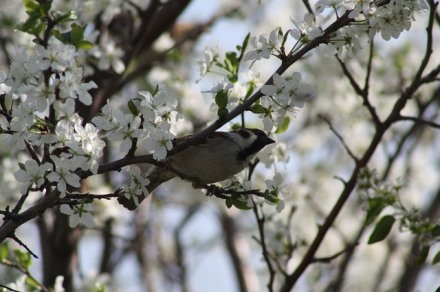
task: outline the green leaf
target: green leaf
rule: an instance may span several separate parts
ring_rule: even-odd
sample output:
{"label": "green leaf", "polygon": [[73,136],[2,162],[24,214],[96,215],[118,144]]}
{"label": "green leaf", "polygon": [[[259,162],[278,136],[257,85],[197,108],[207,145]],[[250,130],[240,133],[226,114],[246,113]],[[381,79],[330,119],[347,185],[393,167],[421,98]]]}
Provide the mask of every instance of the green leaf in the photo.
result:
{"label": "green leaf", "polygon": [[244,39],[242,44],[241,46],[237,46],[237,48],[240,52],[240,57],[239,55],[238,60],[240,63],[248,46],[249,40],[251,35],[249,32]]}
{"label": "green leaf", "polygon": [[153,97],[159,92],[159,88],[158,84],[157,84],[153,92],[151,93]]}
{"label": "green leaf", "polygon": [[230,197],[225,200],[225,202],[227,207],[229,208],[232,206],[236,207],[237,209],[244,210],[248,210],[252,209],[252,208],[248,206],[247,202],[240,200],[236,197]]}
{"label": "green leaf", "polygon": [[18,163],[19,168],[22,170],[26,171],[26,167],[24,163]]}
{"label": "green leaf", "polygon": [[251,108],[250,110],[254,113],[259,114],[263,114],[267,113],[268,109],[260,104],[254,104]]}
{"label": "green leaf", "polygon": [[232,72],[236,72],[238,68],[238,64],[239,64],[236,52],[227,52],[226,55],[226,64],[231,70],[232,68]]}
{"label": "green leaf", "polygon": [[430,246],[423,246],[419,253],[414,262],[414,265],[419,266],[423,264],[426,260],[428,256],[430,248]]}
{"label": "green leaf", "polygon": [[22,250],[16,249],[15,248],[14,252],[18,262],[21,267],[27,270],[31,264],[31,257],[29,253],[21,251]]}
{"label": "green leaf", "polygon": [[25,290],[30,291],[41,291],[41,287],[40,283],[39,283],[34,279],[30,277],[26,277],[25,281],[25,285],[27,289]]}
{"label": "green leaf", "polygon": [[86,40],[83,40],[78,43],[74,45],[77,47],[75,48],[87,50],[93,48],[94,46],[94,44]]}
{"label": "green leaf", "polygon": [[47,1],[43,2],[40,6],[40,10],[39,8],[41,14],[43,15],[47,15],[50,10],[52,5],[52,1]]}
{"label": "green leaf", "polygon": [[369,200],[368,198],[368,203],[369,207],[367,213],[366,219],[366,223],[364,224],[368,225],[372,223],[379,215],[385,207],[385,205],[382,198],[371,198]]}
{"label": "green leaf", "polygon": [[64,43],[70,43],[71,36],[71,32],[70,31],[61,33],[61,32],[57,30],[53,30],[52,33],[52,35],[56,37],[59,40]]}
{"label": "green leaf", "polygon": [[0,261],[7,258],[9,251],[9,247],[6,243],[2,243],[1,245],[0,243]]}
{"label": "green leaf", "polygon": [[434,236],[440,236],[440,225],[436,225],[431,231],[431,235]]}
{"label": "green leaf", "polygon": [[81,41],[84,39],[84,33],[86,26],[87,25],[81,26],[74,23],[71,27],[72,27],[71,34],[71,42],[75,45],[76,45]]}
{"label": "green leaf", "polygon": [[137,116],[139,114],[139,110],[138,109],[134,103],[133,100],[129,100],[128,103],[128,107],[131,113],[135,116]]}
{"label": "green leaf", "polygon": [[227,76],[228,80],[232,83],[236,83],[238,80],[238,74],[236,73],[230,73],[232,74],[227,74]]}
{"label": "green leaf", "polygon": [[225,60],[223,68],[228,71],[227,77],[230,82],[234,83],[238,81],[238,80],[239,60],[236,52],[228,52],[227,51]]}
{"label": "green leaf", "polygon": [[283,41],[282,39],[281,47],[285,48],[284,47],[286,42],[289,35],[290,35],[289,31],[287,31],[284,35],[284,36],[283,35],[283,33],[280,27],[279,33],[281,37],[282,35],[283,37]]}
{"label": "green leaf", "polygon": [[226,91],[224,90],[222,90],[218,92],[217,93],[215,97],[215,101],[217,105],[220,109],[225,109],[228,103],[228,95]]}
{"label": "green leaf", "polygon": [[436,263],[440,262],[440,251],[438,252],[437,253],[434,257],[432,263],[433,264],[438,264]]}
{"label": "green leaf", "polygon": [[225,117],[227,114],[228,116],[229,110],[225,108],[220,108],[219,110],[218,108],[217,115],[220,117]]}
{"label": "green leaf", "polygon": [[390,232],[395,221],[394,217],[390,215],[386,215],[381,218],[377,224],[370,237],[369,236],[368,244],[371,244],[384,240]]}
{"label": "green leaf", "polygon": [[283,133],[288,129],[290,122],[290,118],[286,116],[281,124],[280,124],[275,132],[276,133],[278,134]]}
{"label": "green leaf", "polygon": [[28,19],[23,23],[20,23],[17,27],[18,30],[29,33],[32,33],[32,29],[36,26],[40,19],[40,16],[38,15],[30,15]]}
{"label": "green leaf", "polygon": [[44,23],[42,22],[37,25],[32,29],[32,33],[33,35],[38,36],[46,29],[46,23]]}
{"label": "green leaf", "polygon": [[94,287],[92,288],[91,292],[105,292],[105,285],[101,283],[96,283]]}
{"label": "green leaf", "polygon": [[280,201],[280,200],[276,191],[270,191],[266,190],[265,195],[265,199],[274,204],[278,204]]}
{"label": "green leaf", "polygon": [[34,0],[23,0],[23,3],[25,7],[25,9],[28,14],[39,10],[40,6],[38,2]]}
{"label": "green leaf", "polygon": [[254,91],[256,87],[256,83],[252,81],[251,81],[248,86],[247,91],[245,97],[246,100],[251,96]]}
{"label": "green leaf", "polygon": [[77,13],[74,11],[69,11],[65,13],[62,13],[58,11],[56,11],[52,13],[54,17],[56,22],[61,23],[63,23],[75,20],[77,19]]}

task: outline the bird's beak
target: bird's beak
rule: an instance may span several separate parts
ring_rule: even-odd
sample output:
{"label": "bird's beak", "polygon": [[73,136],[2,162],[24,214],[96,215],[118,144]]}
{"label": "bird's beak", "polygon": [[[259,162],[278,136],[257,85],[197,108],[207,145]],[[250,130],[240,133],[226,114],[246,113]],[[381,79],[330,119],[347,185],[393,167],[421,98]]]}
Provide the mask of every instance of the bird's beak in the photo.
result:
{"label": "bird's beak", "polygon": [[266,137],[262,140],[265,145],[269,145],[270,144],[275,143],[275,141],[268,137]]}

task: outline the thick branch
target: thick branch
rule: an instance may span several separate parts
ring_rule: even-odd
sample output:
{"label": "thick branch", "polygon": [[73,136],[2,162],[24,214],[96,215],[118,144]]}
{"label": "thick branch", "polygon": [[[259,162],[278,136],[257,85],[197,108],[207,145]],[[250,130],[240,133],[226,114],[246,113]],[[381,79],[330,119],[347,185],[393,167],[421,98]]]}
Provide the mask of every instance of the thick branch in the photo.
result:
{"label": "thick branch", "polygon": [[5,221],[0,228],[0,242],[3,242],[5,239],[14,235],[16,229],[23,224],[36,217],[43,213],[47,209],[55,203],[59,198],[59,192],[53,191],[35,204],[23,212],[19,214],[12,220]]}

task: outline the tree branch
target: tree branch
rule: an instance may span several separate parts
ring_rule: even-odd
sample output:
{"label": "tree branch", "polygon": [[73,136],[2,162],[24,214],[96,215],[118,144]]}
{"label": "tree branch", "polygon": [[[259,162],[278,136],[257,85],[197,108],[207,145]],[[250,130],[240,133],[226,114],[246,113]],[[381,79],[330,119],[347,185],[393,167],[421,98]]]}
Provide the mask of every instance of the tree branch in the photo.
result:
{"label": "tree branch", "polygon": [[[376,131],[366,151],[353,170],[350,178],[345,185],[343,190],[334,206],[328,216],[320,227],[318,232],[302,260],[294,272],[286,278],[281,290],[286,292],[291,290],[299,278],[307,268],[313,261],[314,256],[328,231],[334,222],[337,216],[355,187],[357,182],[357,178],[362,167],[366,166],[381,141],[384,134],[388,129],[400,116],[400,111],[405,107],[406,103],[423,83],[421,77],[432,52],[432,25],[437,3],[430,1],[431,10],[427,30],[428,38],[426,51],[422,62],[412,83],[402,94],[395,103],[392,111],[384,122],[376,125]],[[432,74],[436,69],[429,74]]]}
{"label": "tree branch", "polygon": [[15,234],[13,234],[13,235],[9,237],[16,242],[21,246],[32,256],[37,259],[38,259],[38,256],[30,250],[30,248],[25,244],[18,238],[17,238]]}
{"label": "tree branch", "polygon": [[408,116],[403,116],[403,115],[398,118],[398,121],[412,121],[418,124],[421,124],[429,126],[436,129],[440,129],[440,124],[431,121],[425,120],[423,118]]}
{"label": "tree branch", "polygon": [[273,267],[267,246],[264,228],[264,224],[266,219],[263,213],[262,213],[261,217],[258,212],[258,207],[254,202],[253,210],[256,220],[257,220],[258,230],[260,238],[259,242],[262,249],[262,254],[267,266],[269,273],[269,280],[267,284],[268,291],[272,292],[273,290],[273,286],[275,278],[275,270]]}
{"label": "tree branch", "polygon": [[346,65],[342,61],[339,57],[336,56],[345,76],[347,77],[352,87],[357,94],[362,98],[364,106],[366,107],[370,114],[372,118],[375,125],[377,126],[381,123],[375,108],[371,103],[368,97],[369,93],[369,77],[371,73],[372,62],[373,52],[372,54],[373,48],[371,44],[370,49],[370,54],[368,63],[367,68],[367,72],[365,82],[363,90],[348,69]]}
{"label": "tree branch", "polygon": [[318,257],[314,258],[313,262],[328,263],[335,259],[341,255],[350,251],[357,245],[360,243],[356,242],[354,244],[349,246],[337,253],[333,255],[325,257]]}
{"label": "tree branch", "polygon": [[333,126],[331,122],[325,117],[323,115],[319,114],[318,117],[324,121],[326,122],[330,129],[341,143],[350,157],[354,160],[355,163],[358,163],[359,159],[351,150],[346,143],[344,139],[337,131]]}

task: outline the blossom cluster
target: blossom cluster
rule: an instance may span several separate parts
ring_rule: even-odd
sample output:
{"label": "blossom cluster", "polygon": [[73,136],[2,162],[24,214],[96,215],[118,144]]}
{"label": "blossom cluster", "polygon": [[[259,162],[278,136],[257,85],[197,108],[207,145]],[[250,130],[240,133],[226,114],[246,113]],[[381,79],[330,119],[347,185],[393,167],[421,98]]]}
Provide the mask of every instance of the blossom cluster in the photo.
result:
{"label": "blossom cluster", "polygon": [[[380,34],[383,39],[387,41],[393,38],[397,39],[404,30],[409,30],[412,22],[415,18],[415,14],[428,9],[425,0],[393,0],[388,3],[372,0],[321,0],[316,3],[315,7],[318,14],[323,13],[326,8],[336,12],[337,16],[344,13],[348,13],[348,17],[352,20],[350,24],[334,32],[326,42],[320,45],[325,55],[333,55],[337,54],[341,58],[353,55],[353,50],[358,50],[362,48],[361,43],[361,39],[363,35],[369,36],[371,38],[376,34]],[[279,28],[275,28],[269,35],[263,34],[259,36],[253,36],[250,40],[250,48],[243,59],[251,62],[251,66],[257,61],[263,59],[267,59],[271,56],[283,56],[284,51],[282,37]],[[302,21],[291,20],[293,25],[288,31],[290,36],[298,42],[289,53],[293,53],[303,45],[308,43],[324,34],[324,30],[317,21],[318,15],[306,14]]]}
{"label": "blossom cluster", "polygon": [[153,158],[159,160],[166,158],[167,152],[172,149],[172,140],[175,136],[171,131],[171,126],[179,120],[179,116],[176,111],[177,103],[177,99],[169,95],[164,91],[158,91],[153,94],[149,92],[139,92],[141,98],[135,98],[129,101],[130,113],[125,113],[120,109],[112,105],[108,102],[101,110],[101,114],[93,118],[92,121],[99,129],[103,130],[110,141],[114,141],[121,142],[120,151],[125,156],[131,149],[138,145],[133,145],[133,141],[139,141],[145,150],[153,153]]}
{"label": "blossom cluster", "polygon": [[130,200],[134,201],[136,205],[139,205],[139,197],[143,196],[147,196],[149,193],[147,187],[150,183],[149,179],[145,178],[145,175],[143,174],[138,166],[131,166],[127,168],[131,178],[130,184],[121,186],[120,191],[121,195]]}
{"label": "blossom cluster", "polygon": [[305,102],[310,101],[315,95],[313,88],[308,84],[301,82],[301,74],[298,72],[294,72],[290,78],[284,78],[276,73],[273,76],[273,84],[265,85],[261,88],[261,91],[264,95],[262,99],[262,105],[269,110],[262,114],[265,130],[270,131],[273,126],[273,120],[278,125],[282,124],[285,118],[287,112],[294,112],[296,108],[302,108]]}
{"label": "blossom cluster", "polygon": [[257,61],[263,59],[267,59],[276,52],[280,53],[279,49],[280,49],[281,40],[280,33],[280,28],[275,28],[277,29],[272,30],[269,35],[263,34],[259,36],[252,36],[249,42],[250,48],[245,55],[243,59],[245,61],[251,61],[251,67]]}
{"label": "blossom cluster", "polygon": [[[60,197],[64,197],[68,186],[79,187],[80,177],[74,172],[79,169],[89,170],[96,174],[98,167],[98,160],[102,155],[105,144],[100,138],[97,127],[89,123],[83,125],[83,119],[74,112],[76,100],[86,105],[90,105],[92,100],[89,90],[97,86],[93,81],[83,82],[83,71],[77,60],[78,52],[74,46],[62,42],[55,37],[51,37],[46,46],[38,45],[31,49],[20,48],[12,57],[10,69],[8,74],[1,74],[2,119],[1,124],[2,131],[6,136],[6,140],[18,150],[28,149],[33,158],[24,162],[19,170],[14,173],[16,180],[23,183],[21,193],[40,189],[46,181],[56,186],[60,193]],[[41,153],[35,149],[42,149]],[[5,104],[11,105],[8,109]]]}
{"label": "blossom cluster", "polygon": [[372,0],[365,1],[365,0],[352,1],[344,0],[321,0],[316,3],[317,12],[322,13],[326,8],[342,13],[348,12],[348,17],[355,20],[352,25],[347,26],[342,30],[338,30],[336,34],[329,42],[330,47],[330,51],[336,50],[340,55],[342,51],[349,51],[352,47],[360,49],[359,39],[365,32],[371,38],[376,34],[380,33],[381,37],[387,41],[393,38],[397,39],[404,30],[409,30],[412,22],[416,13],[429,9],[425,0],[392,0],[388,2],[390,3]]}

